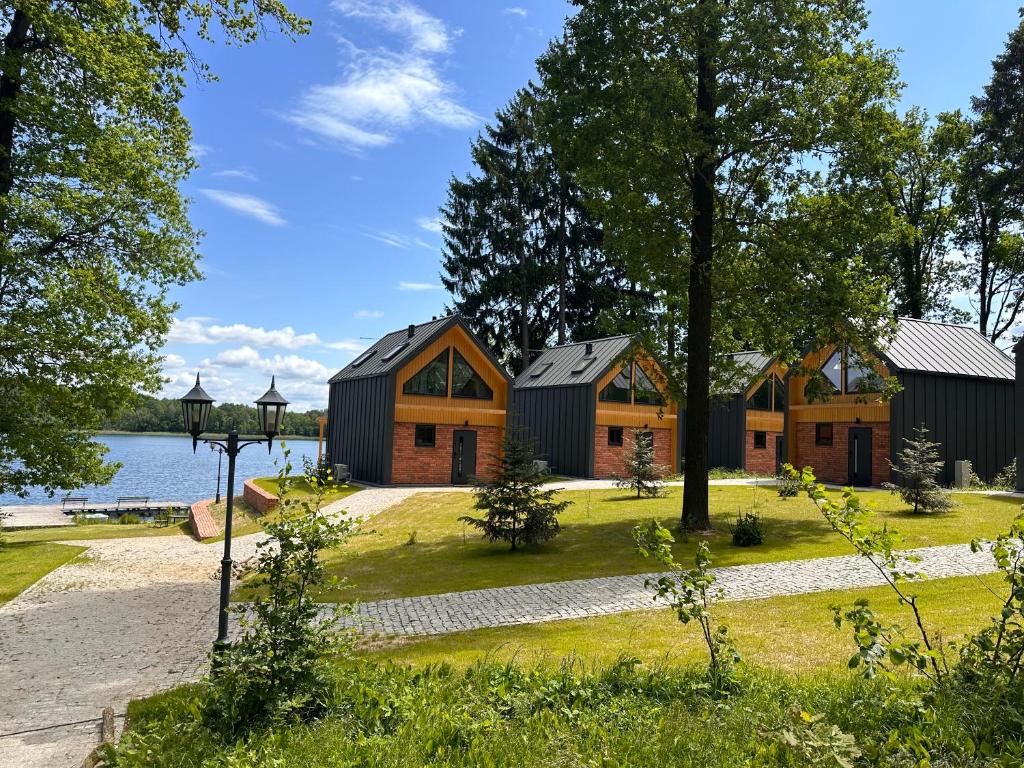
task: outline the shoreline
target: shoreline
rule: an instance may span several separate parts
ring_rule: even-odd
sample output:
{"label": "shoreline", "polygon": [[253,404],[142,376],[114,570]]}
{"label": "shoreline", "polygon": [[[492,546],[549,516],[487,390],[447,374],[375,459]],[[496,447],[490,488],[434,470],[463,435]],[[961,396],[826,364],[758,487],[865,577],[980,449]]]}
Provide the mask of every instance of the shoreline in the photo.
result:
{"label": "shoreline", "polygon": [[[93,433],[96,437],[103,436],[141,436],[174,437],[189,438],[189,434],[182,432],[162,432],[158,431],[148,432],[141,432],[114,430],[101,430]],[[302,436],[292,435],[280,436],[274,438],[275,443],[281,441],[318,441],[318,436]],[[243,440],[250,439],[266,439],[261,435],[239,435],[239,439]],[[211,433],[210,438],[216,438],[224,437],[224,435]],[[205,435],[202,439],[206,439]]]}

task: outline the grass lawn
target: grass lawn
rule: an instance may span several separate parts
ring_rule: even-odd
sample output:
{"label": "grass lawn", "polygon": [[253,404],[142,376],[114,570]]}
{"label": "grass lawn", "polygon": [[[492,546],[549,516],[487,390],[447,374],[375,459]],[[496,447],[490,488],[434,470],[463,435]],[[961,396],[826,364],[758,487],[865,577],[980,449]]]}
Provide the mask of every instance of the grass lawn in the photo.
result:
{"label": "grass lawn", "polygon": [[[532,665],[555,666],[568,656],[575,656],[588,665],[611,663],[623,656],[634,656],[648,663],[688,664],[706,661],[706,652],[696,621],[684,627],[670,609],[624,613],[594,618],[470,631],[435,638],[368,641],[361,652],[366,656],[419,665],[444,661],[463,668],[483,658],[499,662],[514,660],[528,667]],[[716,621],[726,624],[744,659],[756,665],[800,673],[843,669],[855,650],[850,628],[835,629],[830,608],[833,603],[850,608],[857,597],[868,597],[875,612],[912,630],[913,619],[908,608],[899,606],[890,590],[880,587],[867,589],[722,603],[713,608]],[[913,585],[910,590],[919,595],[921,608],[930,631],[940,632],[944,640],[957,640],[964,634],[982,628],[1002,604],[989,590],[1004,593],[1006,585],[998,573],[979,578],[969,577],[935,580]]]}
{"label": "grass lawn", "polygon": [[57,541],[103,539],[144,537],[178,535],[189,535],[190,530],[186,522],[160,527],[148,523],[130,524],[102,523],[89,523],[70,526],[47,528],[16,529],[5,531],[5,539],[10,542],[50,542]]}
{"label": "grass lawn", "polygon": [[[672,529],[678,522],[682,489],[674,486],[664,498],[638,500],[619,490],[575,491],[562,494],[574,503],[561,516],[562,533],[553,541],[512,553],[505,544],[484,542],[477,532],[457,520],[460,515],[473,514],[471,493],[435,493],[418,495],[364,523],[361,534],[328,557],[330,573],[350,579],[353,589],[324,593],[324,600],[378,599],[659,570],[657,563],[640,558],[634,551],[630,529],[653,516]],[[847,554],[852,550],[832,532],[811,501],[803,497],[781,500],[772,487],[713,486],[709,489],[714,533],[707,537],[717,566]],[[897,498],[886,492],[864,492],[863,497],[874,505],[880,519],[904,534],[907,548],[971,541],[973,537],[990,537],[1005,529],[1020,510],[1020,500],[1005,496],[958,494],[959,508],[940,516],[912,516]],[[761,546],[741,549],[732,545],[729,530],[739,511],[757,510],[765,520],[768,535]],[[689,562],[696,545],[695,538],[675,544],[677,560]]]}
{"label": "grass lawn", "polygon": [[[297,500],[310,499],[314,496],[313,489],[303,477],[293,477],[289,478],[290,485],[286,498]],[[327,487],[323,500],[325,504],[344,498],[360,490],[360,486],[342,485],[332,485]],[[278,496],[278,481],[276,477],[257,478],[253,479],[254,484],[266,491]]]}
{"label": "grass lawn", "polygon": [[12,536],[7,536],[4,544],[0,546],[0,606],[10,600],[51,571],[75,558],[85,548],[44,542],[15,542]]}

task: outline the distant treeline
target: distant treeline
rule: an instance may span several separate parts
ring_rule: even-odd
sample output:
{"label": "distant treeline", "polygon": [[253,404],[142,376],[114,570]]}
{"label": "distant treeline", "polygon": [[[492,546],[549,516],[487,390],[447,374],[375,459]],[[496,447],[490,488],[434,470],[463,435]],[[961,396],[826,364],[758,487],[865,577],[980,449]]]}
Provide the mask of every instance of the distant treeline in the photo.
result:
{"label": "distant treeline", "polygon": [[[118,418],[104,422],[103,429],[130,432],[161,432],[184,433],[180,400],[145,397],[138,407],[124,411]],[[251,405],[225,403],[213,406],[206,431],[212,433],[225,433],[234,428],[241,434],[255,435],[259,433],[256,409]],[[317,417],[325,414],[324,410],[312,410],[304,412],[286,412],[283,434],[287,435],[316,437],[318,433]]]}

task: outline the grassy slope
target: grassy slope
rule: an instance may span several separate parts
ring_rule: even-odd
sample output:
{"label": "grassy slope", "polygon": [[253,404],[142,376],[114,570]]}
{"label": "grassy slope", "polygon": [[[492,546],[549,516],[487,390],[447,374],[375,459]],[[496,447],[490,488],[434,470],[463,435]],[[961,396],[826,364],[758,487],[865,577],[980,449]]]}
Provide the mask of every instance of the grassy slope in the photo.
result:
{"label": "grassy slope", "polygon": [[189,530],[186,522],[164,527],[159,527],[146,523],[133,524],[89,523],[80,525],[50,528],[18,529],[7,531],[4,537],[11,542],[35,542],[126,538],[177,535],[189,535]]}
{"label": "grassy slope", "polygon": [[[562,533],[550,542],[510,554],[507,545],[486,543],[476,532],[457,520],[460,515],[474,514],[470,493],[420,494],[366,522],[362,533],[328,558],[332,574],[349,578],[355,589],[325,593],[325,599],[379,599],[520,584],[535,583],[658,570],[657,564],[640,558],[634,550],[630,531],[636,523],[655,517],[672,529],[677,525],[682,490],[674,487],[666,498],[637,500],[616,490],[565,493],[574,504],[561,516]],[[811,502],[805,498],[781,500],[773,489],[744,486],[713,486],[710,490],[713,527],[717,530],[708,539],[717,566],[849,554],[848,546],[833,533]],[[867,492],[862,496],[873,503],[881,520],[903,532],[908,548],[969,541],[974,537],[989,537],[1006,528],[1021,508],[1019,500],[1003,496],[958,495],[961,506],[945,516],[913,516],[906,512],[897,498],[885,492]],[[744,549],[732,546],[728,529],[739,511],[757,509],[766,521],[767,539],[760,547]],[[676,558],[687,563],[695,549],[695,539],[676,543]],[[415,531],[416,544],[406,544]]]}
{"label": "grassy slope", "polygon": [[[272,510],[267,516],[261,516],[238,494],[234,500],[233,537],[261,532],[263,521],[277,519],[276,511]],[[299,502],[312,499],[312,489],[303,481],[293,486],[286,498]],[[361,490],[359,486],[343,486],[333,490],[324,496],[323,505],[349,496]],[[226,516],[226,500],[211,506],[211,513],[222,529]],[[254,481],[262,488],[276,495],[277,489],[277,478],[259,478]],[[203,541],[205,543],[215,543],[223,540],[223,535]]]}
{"label": "grassy slope", "polygon": [[14,542],[7,536],[7,542],[0,547],[0,605],[10,600],[51,571],[75,558],[85,548],[42,542]]}
{"label": "grassy slope", "polygon": [[[579,620],[480,630],[420,640],[387,640],[367,644],[363,651],[367,656],[420,665],[439,661],[466,667],[482,658],[502,662],[512,659],[525,665],[554,665],[571,654],[589,663],[608,664],[623,656],[634,656],[650,663],[663,662],[681,664],[704,661],[706,652],[696,624],[681,625],[671,610],[647,610]],[[836,603],[849,608],[857,597],[866,597],[878,614],[912,628],[913,620],[908,608],[899,606],[887,587],[725,603],[713,608],[716,621],[726,624],[745,659],[754,664],[798,673],[842,669],[855,649],[849,629],[835,630],[830,606]],[[909,588],[919,595],[928,628],[948,640],[983,627],[1002,604],[989,590],[1005,591],[999,574],[980,578],[968,577],[924,582]]]}

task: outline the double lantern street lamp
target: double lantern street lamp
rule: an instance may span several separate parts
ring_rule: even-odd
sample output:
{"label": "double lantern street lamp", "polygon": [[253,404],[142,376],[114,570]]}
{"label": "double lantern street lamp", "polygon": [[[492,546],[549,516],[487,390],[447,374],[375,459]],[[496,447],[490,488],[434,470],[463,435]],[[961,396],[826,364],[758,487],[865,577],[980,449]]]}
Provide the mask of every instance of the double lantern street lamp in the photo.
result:
{"label": "double lantern street lamp", "polygon": [[[202,440],[213,449],[218,449],[228,457],[228,467],[224,547],[221,574],[218,634],[214,646],[215,653],[224,649],[228,644],[228,610],[232,572],[231,545],[234,489],[235,460],[240,450],[250,445],[267,443],[269,454],[272,449],[273,440],[279,433],[288,402],[277,392],[273,376],[270,389],[255,402],[261,432],[266,439],[239,441],[238,430],[232,429],[224,440],[210,439]],[[202,389],[198,373],[195,386],[181,399],[185,429],[192,436],[194,453],[205,429],[214,400]]]}

